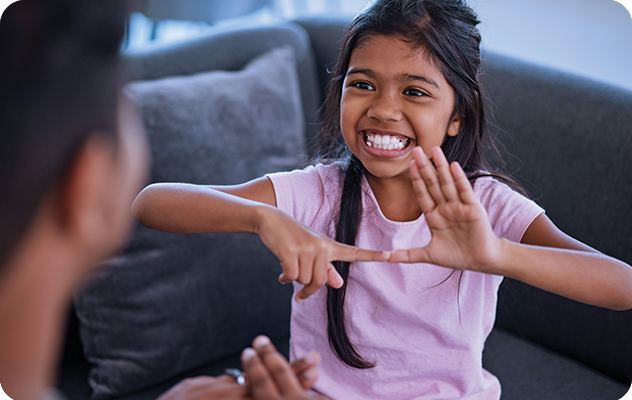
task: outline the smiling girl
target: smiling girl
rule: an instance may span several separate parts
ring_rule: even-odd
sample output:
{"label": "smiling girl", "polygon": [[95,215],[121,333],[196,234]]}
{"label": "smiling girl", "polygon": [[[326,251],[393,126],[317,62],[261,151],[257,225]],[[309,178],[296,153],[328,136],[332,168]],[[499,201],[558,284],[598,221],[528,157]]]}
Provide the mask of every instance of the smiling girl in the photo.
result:
{"label": "smiling girl", "polygon": [[494,324],[498,288],[504,275],[588,304],[616,309],[632,308],[632,270],[628,265],[604,255],[562,233],[535,203],[523,196],[513,179],[495,172],[482,150],[494,145],[487,129],[482,93],[478,80],[480,72],[480,37],[476,15],[462,0],[384,0],[375,2],[354,20],[347,30],[323,108],[323,122],[318,163],[303,170],[274,174],[234,187],[209,187],[181,184],[151,184],[136,199],[132,212],[144,225],[173,232],[255,232],[282,262],[281,282],[294,282],[296,302],[292,306],[290,352],[294,359],[316,348],[322,355],[321,376],[314,388],[335,399],[499,399],[500,382],[481,367],[483,345]]}

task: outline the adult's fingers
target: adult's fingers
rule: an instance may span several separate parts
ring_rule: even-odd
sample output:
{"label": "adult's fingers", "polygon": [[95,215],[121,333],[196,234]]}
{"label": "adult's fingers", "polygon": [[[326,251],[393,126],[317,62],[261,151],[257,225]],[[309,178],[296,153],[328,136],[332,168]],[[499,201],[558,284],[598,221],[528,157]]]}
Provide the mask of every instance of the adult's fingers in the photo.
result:
{"label": "adult's fingers", "polygon": [[158,400],[204,400],[210,398],[220,400],[237,400],[249,398],[247,387],[236,383],[234,378],[224,375],[217,377],[213,377],[203,376],[185,379],[160,396]]}
{"label": "adult's fingers", "polygon": [[248,381],[253,397],[258,400],[272,400],[278,398],[280,393],[269,371],[255,350],[251,348],[247,348],[243,350],[241,355],[242,367],[247,377]]}
{"label": "adult's fingers", "polygon": [[318,379],[319,373],[318,366],[321,360],[320,356],[317,352],[313,351],[303,357],[294,361],[290,364],[302,387],[307,390],[312,388]]}
{"label": "adult's fingers", "polygon": [[297,395],[303,392],[302,388],[299,381],[285,357],[279,353],[266,336],[258,336],[253,342],[253,346],[269,372],[281,395]]}

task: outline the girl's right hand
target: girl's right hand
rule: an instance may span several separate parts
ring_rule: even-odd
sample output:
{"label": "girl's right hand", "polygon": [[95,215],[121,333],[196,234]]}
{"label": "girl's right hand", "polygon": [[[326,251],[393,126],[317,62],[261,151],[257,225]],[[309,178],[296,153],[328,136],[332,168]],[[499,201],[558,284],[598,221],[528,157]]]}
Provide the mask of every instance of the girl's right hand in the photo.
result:
{"label": "girl's right hand", "polygon": [[279,278],[280,283],[288,283],[295,281],[305,286],[295,295],[295,300],[299,303],[313,294],[326,284],[336,288],[342,287],[344,281],[333,265],[332,261],[386,261],[391,256],[389,252],[367,250],[339,243],[328,237],[311,229],[274,207],[263,207],[264,212],[261,217],[258,232],[262,241],[280,260],[283,271]]}

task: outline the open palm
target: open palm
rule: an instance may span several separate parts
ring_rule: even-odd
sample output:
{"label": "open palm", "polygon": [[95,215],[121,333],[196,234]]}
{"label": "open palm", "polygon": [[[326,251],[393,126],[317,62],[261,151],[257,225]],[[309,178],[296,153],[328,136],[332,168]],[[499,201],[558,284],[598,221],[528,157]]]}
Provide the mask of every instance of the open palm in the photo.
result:
{"label": "open palm", "polygon": [[449,164],[440,148],[436,147],[432,149],[433,164],[418,146],[414,151],[414,160],[411,164],[411,175],[416,196],[431,233],[431,241],[426,247],[398,250],[392,253],[389,262],[430,263],[456,269],[465,269],[481,271],[493,262],[499,252],[499,240],[492,231],[485,209],[475,197],[470,183],[462,169],[458,163]]}

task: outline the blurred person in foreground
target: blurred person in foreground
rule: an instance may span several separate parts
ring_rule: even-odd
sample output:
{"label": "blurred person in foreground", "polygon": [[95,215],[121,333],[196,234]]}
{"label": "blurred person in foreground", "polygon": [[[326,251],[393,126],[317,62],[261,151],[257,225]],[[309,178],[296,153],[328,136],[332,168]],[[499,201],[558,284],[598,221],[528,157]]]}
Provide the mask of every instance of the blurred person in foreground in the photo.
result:
{"label": "blurred person in foreground", "polygon": [[2,389],[2,383],[0,383],[0,400],[11,400],[11,399]]}
{"label": "blurred person in foreground", "polygon": [[[7,394],[15,400],[34,400],[59,398],[54,388],[67,312],[74,291],[89,274],[97,263],[119,249],[128,238],[132,225],[129,207],[146,180],[148,169],[148,151],[141,122],[133,104],[123,95],[119,50],[124,31],[126,9],[123,0],[22,0],[9,5],[0,20],[0,383]],[[181,382],[164,395],[162,399],[314,399],[304,391],[316,381],[318,356],[289,365],[264,336],[259,338],[241,355],[247,383],[228,376],[195,378]]]}

